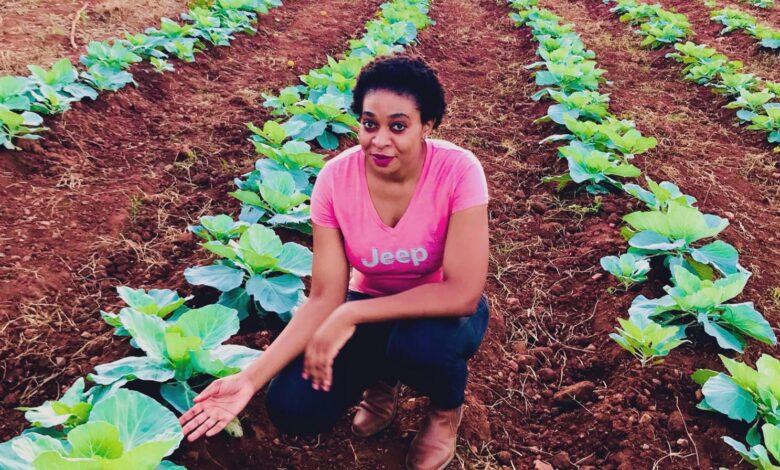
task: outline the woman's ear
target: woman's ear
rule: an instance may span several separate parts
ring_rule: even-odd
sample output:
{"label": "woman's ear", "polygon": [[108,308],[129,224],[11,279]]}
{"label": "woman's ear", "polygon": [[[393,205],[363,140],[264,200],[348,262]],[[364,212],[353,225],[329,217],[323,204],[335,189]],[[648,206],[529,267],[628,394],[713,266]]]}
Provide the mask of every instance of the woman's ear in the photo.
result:
{"label": "woman's ear", "polygon": [[432,120],[422,123],[423,138],[428,138],[430,135],[433,129],[434,125],[434,122],[435,121]]}

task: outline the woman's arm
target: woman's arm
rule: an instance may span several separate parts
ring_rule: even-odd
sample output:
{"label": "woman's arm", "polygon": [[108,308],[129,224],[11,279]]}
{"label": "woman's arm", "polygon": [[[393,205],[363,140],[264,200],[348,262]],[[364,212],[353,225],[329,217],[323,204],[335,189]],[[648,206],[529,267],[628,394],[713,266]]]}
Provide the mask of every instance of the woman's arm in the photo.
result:
{"label": "woman's arm", "polygon": [[341,232],[337,229],[326,228],[313,224],[313,252],[312,281],[310,295],[306,302],[298,309],[288,325],[261,356],[254,361],[241,372],[247,376],[253,385],[255,391],[259,390],[305,349],[307,343],[327,317],[340,305],[344,303],[349,281],[349,268],[344,250]]}
{"label": "woman's arm", "polygon": [[470,315],[474,312],[484,289],[487,275],[489,252],[489,238],[487,205],[481,205],[454,213],[450,218],[443,257],[443,272],[444,278],[442,282],[421,285],[397,294],[347,303],[338,308],[334,314],[343,315],[354,324],[409,318]]}
{"label": "woman's arm", "polygon": [[239,373],[214,381],[195,398],[193,407],[182,415],[180,419],[184,434],[191,442],[203,435],[212,436],[222,430],[247,404],[255,393],[283,368],[302,352],[316,331],[324,321],[340,304],[344,303],[348,280],[348,265],[344,252],[340,230],[314,226],[314,250],[311,294],[306,302],[297,311],[290,323],[265,352]]}
{"label": "woman's arm", "polygon": [[332,381],[332,364],[338,352],[353,333],[357,324],[408,318],[469,315],[475,310],[486,281],[489,255],[489,244],[487,204],[459,211],[451,216],[446,237],[443,264],[444,281],[437,283],[425,284],[394,295],[344,303],[335,309],[317,330],[306,348],[304,367],[304,376],[311,379],[314,388],[329,391]]}

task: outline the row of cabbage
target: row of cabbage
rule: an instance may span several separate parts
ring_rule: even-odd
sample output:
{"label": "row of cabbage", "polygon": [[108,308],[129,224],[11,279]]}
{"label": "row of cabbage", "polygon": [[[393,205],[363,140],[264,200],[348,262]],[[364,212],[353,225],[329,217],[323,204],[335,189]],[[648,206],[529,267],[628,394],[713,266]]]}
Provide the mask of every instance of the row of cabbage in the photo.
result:
{"label": "row of cabbage", "polygon": [[721,36],[734,31],[741,30],[755,39],[764,48],[776,50],[780,49],[780,30],[759,23],[757,19],[752,15],[736,8],[724,8],[713,10],[710,15],[712,20],[725,26],[720,32]]}
{"label": "row of cabbage", "polygon": [[[740,61],[735,61],[704,44],[698,44],[686,40],[694,35],[689,20],[685,15],[669,11],[658,4],[643,4],[633,0],[603,0],[606,4],[613,3],[617,4],[610,11],[620,15],[620,21],[639,26],[637,33],[645,37],[642,46],[659,47],[673,44],[676,51],[666,56],[684,65],[682,72],[685,80],[710,87],[714,92],[734,99],[724,107],[737,110],[737,118],[742,124],[746,124],[748,129],[766,133],[770,144],[780,144],[780,83],[764,80],[753,74],[741,72],[743,65]],[[774,148],[774,152],[780,152],[780,145]]]}
{"label": "row of cabbage", "polygon": [[135,82],[128,68],[145,59],[149,60],[154,70],[161,73],[175,70],[170,60],[174,57],[189,63],[195,61],[195,53],[204,50],[208,44],[216,46],[228,46],[236,33],[254,34],[256,30],[254,26],[259,15],[268,13],[269,9],[281,6],[281,0],[216,0],[208,8],[194,7],[180,17],[185,21],[181,23],[162,17],[160,28],[150,28],[140,34],[126,34],[125,39],[103,42],[94,41],[89,44],[85,55],[80,56],[81,70],[67,58],[56,61],[49,70],[36,65],[28,65],[31,75],[27,77],[15,76],[0,76],[0,146],[10,150],[19,149],[13,141],[20,139],[36,140],[41,138],[40,133],[47,130],[43,125],[43,117],[63,113],[71,108],[72,104],[87,98],[95,100],[101,91],[116,91]]}
{"label": "row of cabbage", "polygon": [[[368,22],[363,38],[350,41],[350,48],[343,60],[328,59],[328,65],[301,77],[304,85],[284,89],[276,96],[267,96],[266,105],[285,118],[268,121],[261,128],[249,124],[254,145],[261,156],[254,171],[235,181],[239,189],[231,194],[245,202],[238,222],[228,215],[203,216],[200,225],[188,228],[205,240],[201,246],[220,258],[212,265],[186,269],[185,276],[192,285],[208,285],[222,291],[218,303],[191,310],[186,304],[191,298],[166,289],[145,290],[119,286],[117,293],[127,305],[117,313],[101,312],[103,319],[115,329],[115,335],[130,337],[130,344],[145,354],[98,365],[86,380],[94,384],[88,389],[81,378],[58,400],[52,400],[34,408],[23,408],[32,427],[18,437],[0,445],[0,467],[8,470],[77,468],[136,469],[182,468],[162,459],[177,448],[183,436],[175,415],[166,407],[141,393],[121,388],[134,380],[160,384],[159,395],[180,414],[191,407],[196,393],[216,378],[233,375],[261,353],[247,347],[223,343],[239,331],[240,321],[251,313],[261,315],[275,314],[287,321],[304,298],[302,278],[311,274],[312,252],[297,243],[283,243],[274,229],[285,228],[311,233],[307,202],[317,173],[324,163],[322,155],[312,152],[308,141],[316,140],[321,147],[333,147],[332,136],[321,137],[326,132],[348,138],[354,137],[355,116],[349,115],[350,93],[361,67],[376,56],[398,52],[416,40],[417,31],[433,23],[427,16],[429,0],[393,0],[381,5],[378,17]],[[241,424],[236,419],[225,430],[232,435],[242,436]],[[294,91],[298,98],[293,101],[288,99]]]}
{"label": "row of cabbage", "polygon": [[[608,111],[609,96],[597,90],[604,81],[604,70],[597,68],[594,51],[588,50],[571,24],[562,24],[560,18],[548,10],[538,8],[536,0],[508,0],[514,11],[510,16],[517,26],[528,26],[539,45],[537,54],[542,60],[527,66],[534,71],[535,83],[543,88],[532,97],[535,101],[548,96],[553,102],[539,122],[555,122],[569,132],[548,137],[541,142],[566,142],[557,153],[568,162],[568,173],[544,179],[558,183],[559,189],[573,182],[584,186],[586,191],[593,194],[617,191],[630,195],[645,205],[647,210],[634,212],[623,217],[626,224],[621,231],[630,246],[628,252],[620,256],[607,256],[601,259],[602,267],[616,277],[626,290],[645,280],[652,266],[670,271],[670,285],[663,287],[667,294],[655,300],[639,295],[633,300],[627,319],[619,319],[620,326],[611,338],[641,361],[642,365],[660,362],[673,349],[686,341],[686,329],[699,325],[722,348],[743,352],[747,337],[775,346],[777,338],[769,324],[750,302],[725,303],[741,293],[751,274],[740,265],[737,250],[722,240],[700,243],[717,235],[728,226],[728,221],[715,215],[702,213],[696,206],[696,199],[683,193],[671,182],[657,183],[646,177],[647,187],[621,180],[640,177],[641,171],[631,163],[634,157],[655,147],[656,139],[640,135],[633,121],[618,118]],[[698,407],[755,423],[746,439],[750,449],[731,438],[723,438],[752,462],[759,462],[768,449],[780,462],[780,430],[774,417],[780,410],[780,362],[766,354],[760,361],[758,371],[748,375],[749,366],[724,358],[724,363],[731,376],[713,371],[698,370],[693,379],[702,384],[704,399]],[[751,415],[747,397],[755,406]]]}
{"label": "row of cabbage", "polygon": [[742,0],[743,2],[759,8],[767,9],[771,9],[774,5],[775,4],[775,0]]}

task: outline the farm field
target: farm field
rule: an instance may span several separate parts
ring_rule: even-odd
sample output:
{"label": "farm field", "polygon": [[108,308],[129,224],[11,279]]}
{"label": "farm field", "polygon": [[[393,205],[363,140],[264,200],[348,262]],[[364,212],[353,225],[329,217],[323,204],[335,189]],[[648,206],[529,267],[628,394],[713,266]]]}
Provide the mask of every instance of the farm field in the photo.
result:
{"label": "farm field", "polygon": [[[684,64],[666,55],[677,51],[672,42],[646,48],[635,24],[620,20],[615,1],[497,1],[431,0],[427,14],[434,23],[417,28],[416,41],[403,47],[435,67],[448,94],[448,115],[434,135],[474,151],[484,167],[490,190],[491,255],[487,294],[492,310],[487,336],[472,362],[457,457],[448,468],[620,469],[753,468],[721,436],[743,442],[754,418],[739,420],[696,407],[705,395],[690,375],[702,368],[725,372],[719,353],[755,367],[762,354],[779,357],[772,343],[780,318],[780,171],[780,115],[775,143],[769,131],[751,130],[727,106],[744,92],[713,94],[719,79],[698,83],[685,78]],[[77,380],[114,361],[141,354],[104,319],[126,307],[115,288],[175,289],[193,309],[218,302],[221,292],[184,276],[186,269],[210,265],[216,257],[188,227],[203,224],[201,216],[239,213],[255,199],[231,197],[237,178],[253,170],[259,157],[252,142],[268,142],[244,125],[278,119],[263,102],[332,58],[340,60],[381,8],[382,0],[287,0],[258,17],[256,35],[236,34],[228,47],[205,46],[192,63],[170,59],[176,70],[158,74],[146,61],[129,68],[137,84],[72,104],[72,109],[45,118],[40,140],[13,140],[18,149],[0,148],[0,443],[14,438],[31,425],[17,407],[33,407],[61,396]],[[600,265],[602,257],[625,253],[630,245],[621,234],[626,214],[650,209],[621,189],[629,178],[590,179],[560,190],[542,179],[568,173],[571,163],[557,149],[571,142],[542,140],[575,131],[574,124],[540,120],[555,101],[536,94],[551,83],[540,83],[537,33],[550,24],[533,23],[538,7],[557,15],[577,33],[603,73],[595,88],[609,95],[609,112],[632,122],[642,135],[656,140],[619,164],[632,165],[653,181],[670,181],[696,200],[697,209],[729,223],[716,237],[738,250],[740,267],[751,273],[742,291],[718,303],[752,302],[765,321],[717,335],[701,329],[699,316],[688,317],[687,341],[667,353],[662,363],[642,365],[610,338],[638,295],[658,299],[672,282],[659,254],[652,260],[646,281],[626,289]],[[332,432],[310,440],[279,435],[267,418],[261,392],[240,417],[244,437],[222,434],[192,443],[182,442],[167,459],[187,468],[399,468],[425,410],[425,400],[403,389],[397,421],[379,436],[361,440],[351,435],[348,416]],[[160,17],[176,18],[189,7],[186,1],[52,2],[13,0],[0,6],[0,37],[0,75],[28,75],[27,64],[49,65],[64,56],[76,63],[88,43],[160,26]],[[764,48],[742,31],[723,35],[709,14],[717,8],[737,8],[780,30],[780,4],[762,9],[737,0],[695,1],[657,0],[661,8],[685,14],[695,35],[685,37],[743,64],[738,72],[780,83],[780,49]],[[226,343],[263,350],[285,325],[276,313],[261,317],[252,311]],[[315,152],[331,157],[355,142],[330,121],[333,139],[308,140]],[[686,264],[717,279],[743,274],[722,256]],[[311,248],[311,238],[296,224],[275,227],[281,241]],[[156,382],[132,380],[126,386],[166,403]],[[69,22],[84,3],[86,19],[77,23],[78,50],[70,48]],[[758,409],[765,422],[780,422],[776,409]],[[291,268],[283,275],[308,278]]]}

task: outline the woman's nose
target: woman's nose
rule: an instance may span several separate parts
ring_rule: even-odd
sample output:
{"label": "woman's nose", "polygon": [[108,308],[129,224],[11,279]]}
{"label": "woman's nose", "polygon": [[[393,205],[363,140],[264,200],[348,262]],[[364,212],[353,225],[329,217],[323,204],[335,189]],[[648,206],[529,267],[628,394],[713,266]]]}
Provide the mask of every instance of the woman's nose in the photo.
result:
{"label": "woman's nose", "polygon": [[381,148],[389,145],[391,141],[389,131],[380,128],[375,135],[373,140],[373,144],[377,147]]}

